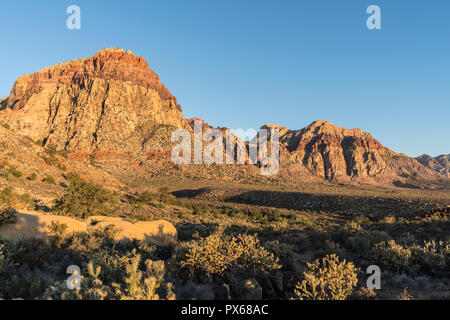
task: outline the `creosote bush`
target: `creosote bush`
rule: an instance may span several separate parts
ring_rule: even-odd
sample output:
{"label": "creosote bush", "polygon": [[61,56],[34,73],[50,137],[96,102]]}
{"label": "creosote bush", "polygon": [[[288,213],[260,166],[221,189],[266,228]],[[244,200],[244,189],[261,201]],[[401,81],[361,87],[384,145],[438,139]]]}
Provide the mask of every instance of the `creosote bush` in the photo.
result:
{"label": "creosote bush", "polygon": [[47,176],[41,181],[48,184],[50,184],[55,185],[56,183],[56,181],[54,177],[52,176]]}
{"label": "creosote bush", "polygon": [[413,276],[419,273],[431,274],[432,275],[450,269],[450,241],[431,241],[425,242],[422,246],[417,244],[405,245],[401,245],[392,240],[387,242],[382,242],[376,245],[371,252],[371,259],[382,268],[398,273],[405,273]]}
{"label": "creosote bush", "polygon": [[145,191],[139,195],[137,199],[138,201],[143,203],[150,204],[152,203],[154,199],[154,195],[148,191]]}
{"label": "creosote bush", "polygon": [[111,215],[111,209],[110,204],[112,200],[112,194],[100,185],[84,181],[78,178],[74,178],[70,180],[70,184],[63,196],[55,202],[53,209],[57,214],[62,215],[78,217],[84,219],[90,216],[101,215]]}
{"label": "creosote bush", "polygon": [[14,208],[10,207],[6,207],[8,208],[0,209],[0,226],[7,224],[13,224],[17,222],[18,221],[17,212]]}
{"label": "creosote bush", "polygon": [[33,198],[28,194],[27,193],[21,194],[16,193],[12,187],[8,186],[3,188],[0,192],[0,208],[11,207],[13,207],[20,203],[24,204],[26,207],[33,210],[35,208],[35,204]]}
{"label": "creosote bush", "polygon": [[14,166],[10,166],[7,172],[17,178],[21,178],[23,175],[23,173],[15,168]]}
{"label": "creosote bush", "polygon": [[307,269],[303,274],[304,280],[298,283],[294,292],[299,300],[345,300],[352,292],[358,281],[357,276],[358,269],[352,263],[345,260],[339,262],[339,257],[333,254],[334,255],[328,255],[321,259],[317,259],[313,262],[307,264]]}

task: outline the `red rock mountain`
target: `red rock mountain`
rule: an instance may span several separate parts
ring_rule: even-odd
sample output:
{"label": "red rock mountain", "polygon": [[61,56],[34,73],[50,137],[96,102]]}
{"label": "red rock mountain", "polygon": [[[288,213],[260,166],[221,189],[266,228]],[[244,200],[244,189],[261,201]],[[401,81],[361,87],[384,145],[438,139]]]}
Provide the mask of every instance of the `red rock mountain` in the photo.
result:
{"label": "red rock mountain", "polygon": [[433,158],[434,157],[429,156],[429,155],[424,154],[416,158],[419,162],[433,170],[438,173],[449,178],[450,178],[450,154],[445,155],[441,155]]}
{"label": "red rock mountain", "polygon": [[416,160],[405,155],[396,153],[385,147],[369,133],[364,132],[360,129],[348,129],[336,126],[329,122],[319,120],[300,130],[291,130],[287,128],[274,125],[265,125],[266,128],[278,128],[280,132],[280,142],[289,153],[287,159],[291,162],[300,163],[316,176],[339,183],[389,184],[401,186],[423,186],[422,182],[429,183],[434,183],[438,178],[435,172],[421,164]]}
{"label": "red rock mountain", "polygon": [[[97,155],[101,153],[135,155],[135,160],[122,161],[120,170],[113,169],[125,176],[141,177],[148,172],[157,172],[147,165],[143,172],[131,171],[156,157],[168,157],[171,149],[170,134],[174,128],[192,129],[195,118],[185,120],[176,99],[162,83],[156,73],[150,69],[145,59],[130,52],[115,48],[102,50],[92,57],[59,64],[19,78],[14,85],[9,96],[0,101],[0,123],[6,123],[11,130],[40,141],[43,146],[54,146],[58,149],[64,149],[72,154]],[[400,186],[433,186],[434,181],[444,177],[416,160],[389,150],[369,134],[359,129],[346,129],[324,121],[317,121],[299,131],[274,125],[267,125],[263,128],[278,128],[280,132],[281,171],[279,176],[283,179],[323,179],[340,183],[394,184]],[[166,159],[160,165],[171,166],[170,161]],[[227,178],[229,174],[225,172],[216,175]],[[203,122],[204,129],[211,127]],[[259,170],[248,170],[255,173]]]}
{"label": "red rock mountain", "polygon": [[28,74],[19,78],[14,85],[9,96],[1,102],[0,121],[9,124],[11,128],[34,139],[43,141],[43,145],[54,145],[59,148],[77,152],[110,151],[129,151],[136,148],[141,149],[146,137],[146,128],[151,122],[179,127],[187,126],[175,97],[170,92],[160,81],[157,75],[149,67],[145,59],[120,49],[104,49],[90,58],[76,60],[45,68],[33,74]]}

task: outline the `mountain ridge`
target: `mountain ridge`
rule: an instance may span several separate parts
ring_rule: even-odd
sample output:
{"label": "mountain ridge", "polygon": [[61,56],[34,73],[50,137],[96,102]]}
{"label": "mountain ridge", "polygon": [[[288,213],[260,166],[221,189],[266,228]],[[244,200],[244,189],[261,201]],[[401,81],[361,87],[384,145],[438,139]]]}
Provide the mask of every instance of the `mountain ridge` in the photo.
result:
{"label": "mountain ridge", "polygon": [[445,154],[440,155],[435,157],[425,154],[422,155],[416,158],[419,162],[438,173],[449,178],[450,178],[450,154],[445,155]]}
{"label": "mountain ridge", "polygon": [[[176,99],[160,81],[158,76],[149,68],[145,59],[120,49],[106,49],[98,52],[90,58],[80,59],[45,68],[35,73],[19,77],[7,98],[2,100],[0,121],[7,123],[14,129],[36,140],[41,140],[44,145],[54,145],[61,149],[75,152],[112,151],[127,151],[117,147],[116,141],[131,139],[137,128],[145,125],[149,121],[182,128],[187,126],[180,107],[177,103]],[[136,148],[134,143],[127,147]]]}
{"label": "mountain ridge", "polygon": [[[151,162],[155,157],[165,159],[161,166],[170,166],[169,157],[172,146],[171,131],[180,127],[192,132],[194,121],[200,121],[204,130],[212,127],[199,118],[185,119],[178,101],[161,82],[157,74],[151,70],[145,59],[123,49],[112,48],[101,50],[91,57],[61,63],[18,78],[8,96],[0,101],[0,122],[23,135],[39,141],[45,147],[53,146],[58,149],[63,149],[71,154],[71,159],[93,158],[110,160],[134,157],[141,163],[143,157]],[[268,123],[261,128],[279,128],[281,168],[280,175],[295,182],[295,172],[301,172],[302,179],[312,179],[316,177],[336,183],[387,185],[418,187],[436,187],[434,181],[448,177],[448,168],[438,170],[415,159],[388,149],[370,134],[358,128],[352,129],[337,126],[328,121],[318,120],[298,130]],[[122,165],[123,172],[130,170]],[[447,172],[447,176],[441,175],[440,171]],[[222,131],[227,128],[217,127]]]}

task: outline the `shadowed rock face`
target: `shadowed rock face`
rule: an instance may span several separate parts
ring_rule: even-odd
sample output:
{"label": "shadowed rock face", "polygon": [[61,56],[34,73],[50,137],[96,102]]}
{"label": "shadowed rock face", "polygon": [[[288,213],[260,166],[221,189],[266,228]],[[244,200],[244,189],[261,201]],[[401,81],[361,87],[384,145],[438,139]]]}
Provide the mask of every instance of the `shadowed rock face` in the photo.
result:
{"label": "shadowed rock face", "polygon": [[450,178],[450,156],[449,154],[445,155],[441,155],[434,158],[428,155],[424,154],[416,158],[420,163],[424,165],[438,173],[449,178]]}
{"label": "shadowed rock face", "polygon": [[[176,99],[160,81],[157,75],[149,67],[145,59],[120,49],[104,49],[90,58],[71,61],[46,68],[33,74],[20,77],[14,85],[9,96],[0,102],[0,121],[10,124],[11,128],[37,140],[42,140],[45,145],[54,145],[59,148],[74,152],[113,151],[138,151],[146,137],[136,137],[137,130],[149,122],[178,127],[186,127],[187,125]],[[133,141],[126,142],[131,136]]]}

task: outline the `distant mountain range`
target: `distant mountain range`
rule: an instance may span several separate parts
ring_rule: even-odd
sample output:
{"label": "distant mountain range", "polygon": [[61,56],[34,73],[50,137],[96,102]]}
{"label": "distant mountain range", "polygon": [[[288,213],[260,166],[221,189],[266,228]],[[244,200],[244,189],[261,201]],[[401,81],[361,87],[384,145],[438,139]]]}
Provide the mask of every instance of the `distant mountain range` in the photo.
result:
{"label": "distant mountain range", "polygon": [[[154,176],[156,171],[148,167],[155,165],[168,171],[173,170],[173,166],[168,159],[173,143],[169,140],[172,129],[183,128],[192,131],[193,119],[185,119],[178,101],[160,81],[156,73],[150,69],[145,59],[130,52],[114,48],[100,51],[92,57],[59,64],[19,78],[14,85],[9,96],[0,101],[0,121],[7,129],[36,141],[43,147],[51,147],[68,152],[70,161],[84,161],[89,158],[103,161],[104,170],[118,179],[129,181],[136,177]],[[316,121],[301,130],[295,130],[267,123],[263,128],[278,128],[280,132],[281,168],[278,178],[293,181],[304,179],[356,185],[366,184],[421,188],[445,188],[449,187],[449,155],[434,158],[424,155],[415,159],[388,149],[370,135],[359,129],[346,129],[325,121]],[[217,174],[196,170],[187,168],[182,174],[195,175],[207,175],[226,180],[228,175],[235,177],[228,167],[226,173]],[[256,171],[247,170],[243,175],[253,176]],[[236,171],[244,172],[242,168],[236,166]]]}

